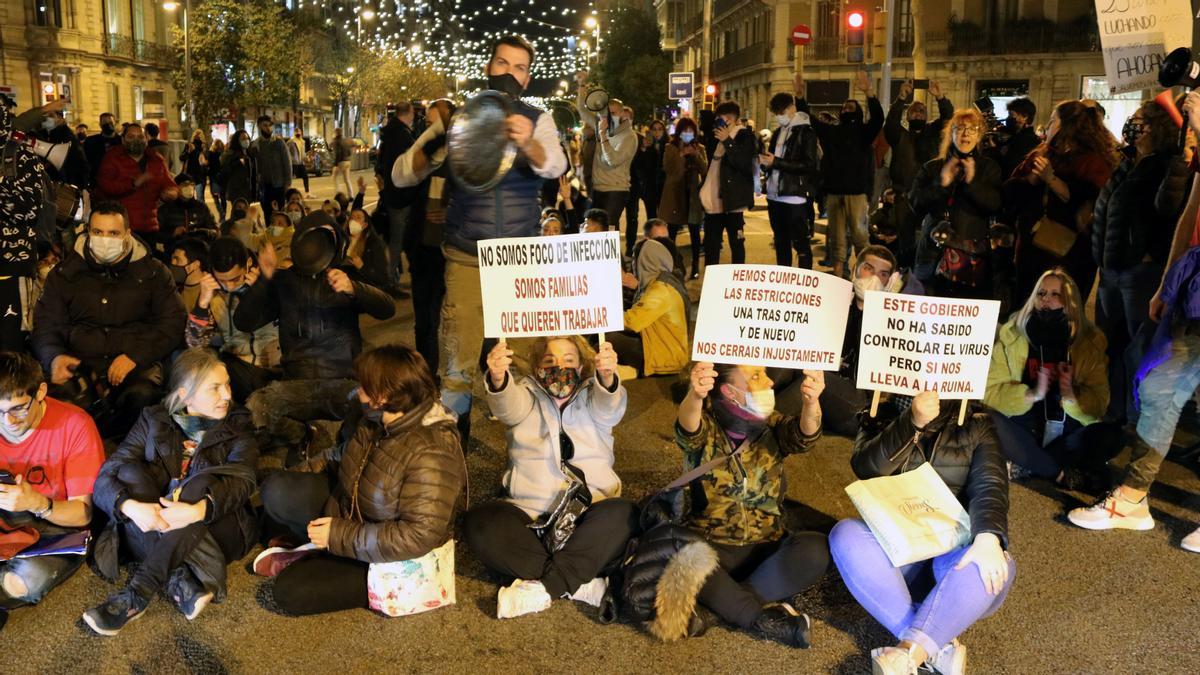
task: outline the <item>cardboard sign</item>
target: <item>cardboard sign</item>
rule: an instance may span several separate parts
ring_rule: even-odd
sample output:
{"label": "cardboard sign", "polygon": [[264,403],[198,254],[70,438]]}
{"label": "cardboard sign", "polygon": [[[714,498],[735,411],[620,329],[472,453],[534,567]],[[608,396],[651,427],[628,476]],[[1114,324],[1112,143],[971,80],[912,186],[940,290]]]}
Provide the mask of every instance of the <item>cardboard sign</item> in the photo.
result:
{"label": "cardboard sign", "polygon": [[803,269],[764,265],[715,265],[706,268],[691,354],[695,361],[798,369],[837,370],[841,363],[841,353],[853,288],[851,283],[835,276]]}
{"label": "cardboard sign", "polygon": [[485,240],[478,243],[480,276],[484,317],[484,336],[489,337],[527,337],[545,335],[570,335],[620,331],[624,329],[621,278],[622,251],[619,231],[599,233]]}
{"label": "cardboard sign", "polygon": [[1157,77],[1163,57],[1174,48],[1191,45],[1193,23],[1188,0],[1095,0],[1096,12],[1107,81],[1112,94],[1159,88]]}
{"label": "cardboard sign", "polygon": [[941,399],[981,399],[985,391],[998,318],[1000,303],[994,300],[966,300],[909,295],[870,291],[865,296],[858,362],[857,385],[860,389],[887,392],[911,396],[924,391],[937,391]]}

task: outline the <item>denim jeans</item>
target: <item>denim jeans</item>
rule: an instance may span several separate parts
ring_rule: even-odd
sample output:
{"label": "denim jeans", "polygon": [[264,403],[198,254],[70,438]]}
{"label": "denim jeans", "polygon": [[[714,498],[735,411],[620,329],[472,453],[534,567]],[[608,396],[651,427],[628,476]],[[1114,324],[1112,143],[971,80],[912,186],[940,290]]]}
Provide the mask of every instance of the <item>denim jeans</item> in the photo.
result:
{"label": "denim jeans", "polygon": [[1139,392],[1142,409],[1136,427],[1137,437],[1123,483],[1127,487],[1142,490],[1148,490],[1169,450],[1183,408],[1200,385],[1200,323],[1194,322],[1174,331],[1169,358],[1149,372],[1140,385]]}
{"label": "denim jeans", "polygon": [[1102,471],[1107,462],[1121,452],[1121,426],[1112,423],[1098,422],[1082,427],[1073,425],[1068,432],[1043,447],[1039,438],[1017,421],[996,411],[990,411],[1002,452],[1007,459],[1031,471],[1037,476],[1054,480],[1062,469],[1076,468],[1088,471]]}
{"label": "denim jeans", "polygon": [[[1096,308],[1096,324],[1108,339],[1109,377],[1110,395],[1109,418],[1119,421],[1125,419],[1127,409],[1133,401],[1130,386],[1132,370],[1126,355],[1134,338],[1148,317],[1149,302],[1158,287],[1164,268],[1155,262],[1136,265],[1126,270],[1117,271],[1106,269],[1100,269]],[[1136,368],[1136,361],[1131,365]]]}
{"label": "denim jeans", "polygon": [[393,267],[390,280],[393,285],[398,284],[403,273],[402,255],[404,247],[405,235],[411,211],[411,207],[387,208],[390,232],[388,245]]}
{"label": "denim jeans", "polygon": [[[836,524],[829,536],[832,557],[848,589],[863,608],[898,639],[918,644],[932,656],[976,622],[993,614],[1004,602],[1015,578],[1015,564],[1009,555],[1009,575],[1005,587],[998,596],[990,595],[983,584],[977,567],[972,564],[958,571],[953,568],[969,548],[957,549],[932,559],[895,568],[866,524],[860,519],[847,519]],[[928,572],[933,574],[933,586],[918,600],[915,592],[929,587]]]}
{"label": "denim jeans", "polygon": [[[0,609],[11,609],[22,606],[36,604],[48,594],[51,590],[65,581],[84,564],[85,555],[59,555],[16,559],[0,562]],[[74,532],[74,529],[60,527],[49,524],[41,524],[37,527],[43,537]],[[18,596],[11,595],[4,589],[9,575],[15,576],[25,588],[25,593]]]}

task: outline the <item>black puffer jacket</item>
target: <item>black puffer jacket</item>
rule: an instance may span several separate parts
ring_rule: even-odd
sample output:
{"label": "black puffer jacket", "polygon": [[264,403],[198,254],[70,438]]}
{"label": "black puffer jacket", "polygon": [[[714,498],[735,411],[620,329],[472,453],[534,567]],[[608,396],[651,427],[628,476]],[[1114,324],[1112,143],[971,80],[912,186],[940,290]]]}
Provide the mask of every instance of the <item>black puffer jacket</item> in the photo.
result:
{"label": "black puffer jacket", "polygon": [[1092,227],[1092,245],[1094,258],[1101,268],[1116,271],[1126,270],[1142,262],[1147,255],[1154,263],[1165,265],[1171,245],[1177,217],[1183,206],[1186,193],[1186,182],[1178,180],[1178,173],[1186,173],[1186,164],[1181,156],[1153,153],[1139,161],[1130,157],[1125,158],[1101,191],[1095,203]]}
{"label": "black puffer jacket", "polygon": [[971,183],[965,183],[960,176],[948,188],[941,185],[941,173],[945,160],[940,158],[929,161],[921,168],[908,195],[909,204],[917,217],[922,218],[922,226],[917,243],[917,265],[927,264],[936,259],[938,251],[929,236],[932,229],[948,212],[957,240],[977,241],[988,237],[991,217],[998,213],[1002,204],[1002,183],[998,163],[976,151],[972,155],[975,161],[975,174]]}
{"label": "black puffer jacket", "polygon": [[753,132],[743,127],[737,134],[721,143],[724,147],[724,154],[719,158],[713,158],[712,161],[720,160],[719,177],[719,196],[725,213],[752,209],[754,202],[754,173],[758,151],[758,142]]}
{"label": "black puffer jacket", "polygon": [[[817,136],[811,125],[794,123],[789,127],[791,131],[785,142],[783,155],[776,155],[766,176],[769,181],[771,172],[778,172],[778,195],[810,198],[817,192],[820,175],[820,163]],[[778,143],[778,137],[784,128],[780,127],[773,132],[768,150],[773,153]]]}
{"label": "black puffer jacket", "polygon": [[864,416],[851,461],[852,470],[859,479],[867,479],[894,475],[915,469],[927,460],[971,516],[971,539],[982,533],[995,533],[1004,548],[1008,548],[1008,519],[1009,501],[1007,468],[991,418],[979,408],[973,410],[962,427],[957,424],[959,401],[943,403],[941,414],[919,432],[913,424],[910,412],[906,411],[887,424],[867,422],[872,418]]}
{"label": "black puffer jacket", "polygon": [[135,237],[131,255],[112,265],[102,265],[93,259],[87,245],[88,237],[81,237],[76,241],[75,252],[49,274],[44,291],[35,309],[32,343],[34,351],[48,372],[55,357],[66,354],[79,358],[96,373],[106,372],[110,361],[121,354],[127,355],[141,368],[146,368],[166,358],[182,341],[187,315],[170,273],[163,264],[148,254],[148,248]]}
{"label": "black puffer jacket", "polygon": [[205,230],[215,233],[218,228],[212,213],[206,203],[196,199],[186,200],[180,198],[163,204],[158,207],[157,214],[160,230],[176,237],[176,231],[182,227],[184,235],[199,230]]}
{"label": "black puffer jacket", "polygon": [[[884,112],[878,99],[873,96],[866,100],[871,119],[865,123],[861,108],[841,124],[830,124],[813,117],[812,124],[818,136],[823,154],[823,190],[828,195],[844,195],[867,194],[870,190],[873,176],[874,158],[873,143],[884,125]],[[801,99],[797,101],[797,110],[809,112],[807,100]]]}
{"label": "black puffer jacket", "polygon": [[348,274],[353,284],[353,295],[333,291],[324,272],[314,276],[303,275],[293,267],[277,271],[271,279],[262,277],[245,293],[234,314],[234,325],[239,331],[251,332],[278,319],[282,362],[286,379],[337,379],[353,377],[353,360],[362,350],[362,338],[359,326],[359,314],[364,313],[381,320],[393,317],[396,305],[389,295],[361,280],[358,271],[348,264],[337,267]]}
{"label": "black puffer jacket", "polygon": [[354,412],[342,426],[342,439],[327,455],[311,460],[300,470],[316,472],[334,471],[339,479],[322,513],[334,518],[329,537],[330,553],[371,563],[416,559],[446,542],[451,537],[454,517],[467,476],[454,417],[438,403],[429,400],[386,427],[365,421]]}

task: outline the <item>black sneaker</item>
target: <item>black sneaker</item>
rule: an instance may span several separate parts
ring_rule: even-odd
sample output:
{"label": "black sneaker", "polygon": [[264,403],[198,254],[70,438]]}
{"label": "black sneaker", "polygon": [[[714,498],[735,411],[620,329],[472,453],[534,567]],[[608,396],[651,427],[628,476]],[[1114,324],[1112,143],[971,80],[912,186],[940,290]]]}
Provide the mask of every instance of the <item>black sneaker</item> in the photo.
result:
{"label": "black sneaker", "polygon": [[145,599],[128,587],[111,596],[103,603],[86,611],[82,618],[92,630],[101,635],[114,636],[129,622],[141,617],[148,607],[149,601]]}
{"label": "black sneaker", "polygon": [[762,614],[754,623],[753,630],[763,637],[788,646],[806,649],[810,647],[809,635],[811,626],[811,622],[807,614],[800,613],[786,603],[776,605],[765,608]]}
{"label": "black sneaker", "polygon": [[212,600],[214,596],[212,592],[206,591],[199,581],[186,565],[182,565],[174,570],[164,590],[172,605],[190,621],[196,618]]}

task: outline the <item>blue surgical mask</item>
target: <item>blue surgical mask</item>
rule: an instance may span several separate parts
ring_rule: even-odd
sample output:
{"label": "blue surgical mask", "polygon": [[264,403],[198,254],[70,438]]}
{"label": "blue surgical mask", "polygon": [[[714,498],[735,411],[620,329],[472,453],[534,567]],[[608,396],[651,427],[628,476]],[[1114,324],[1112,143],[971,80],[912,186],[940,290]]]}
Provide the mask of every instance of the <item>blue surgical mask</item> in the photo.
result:
{"label": "blue surgical mask", "polygon": [[693,142],[695,138],[695,134],[692,132],[683,132],[679,134],[680,141],[686,144]]}

